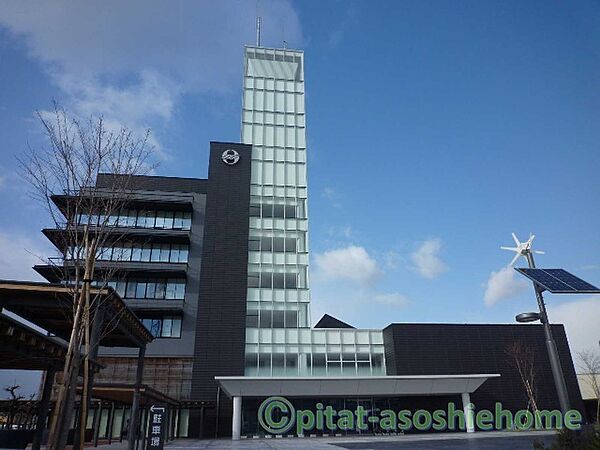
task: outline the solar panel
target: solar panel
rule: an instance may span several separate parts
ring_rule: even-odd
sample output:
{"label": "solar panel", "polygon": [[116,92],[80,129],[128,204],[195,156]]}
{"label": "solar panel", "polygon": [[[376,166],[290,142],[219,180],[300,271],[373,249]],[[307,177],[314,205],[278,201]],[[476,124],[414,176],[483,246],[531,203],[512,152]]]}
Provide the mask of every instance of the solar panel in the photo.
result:
{"label": "solar panel", "polygon": [[563,269],[546,269],[516,268],[517,271],[529,278],[537,284],[552,293],[576,293],[595,294],[600,293],[600,289],[588,283]]}

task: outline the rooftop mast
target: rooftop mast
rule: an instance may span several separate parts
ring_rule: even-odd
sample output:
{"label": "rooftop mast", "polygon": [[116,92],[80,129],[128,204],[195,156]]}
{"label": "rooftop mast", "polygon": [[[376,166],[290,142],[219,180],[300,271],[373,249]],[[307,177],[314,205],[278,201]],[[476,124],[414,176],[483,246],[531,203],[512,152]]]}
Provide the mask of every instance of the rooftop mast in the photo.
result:
{"label": "rooftop mast", "polygon": [[256,29],[256,46],[259,47],[261,46],[261,24],[262,20],[260,16],[257,16]]}

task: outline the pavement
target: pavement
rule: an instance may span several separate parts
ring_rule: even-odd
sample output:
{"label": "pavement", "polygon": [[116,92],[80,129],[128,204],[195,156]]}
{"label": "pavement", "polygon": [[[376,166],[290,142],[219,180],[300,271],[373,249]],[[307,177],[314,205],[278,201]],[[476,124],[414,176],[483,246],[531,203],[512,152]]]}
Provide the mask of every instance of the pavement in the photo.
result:
{"label": "pavement", "polygon": [[[166,450],[192,449],[205,450],[352,450],[436,450],[441,449],[456,450],[460,449],[475,450],[498,450],[502,449],[519,450],[532,450],[534,441],[539,440],[548,446],[554,439],[554,431],[498,432],[479,432],[468,435],[461,433],[422,434],[395,436],[356,436],[334,437],[298,438],[243,439],[239,441],[233,441],[229,439],[198,440],[186,439],[175,440],[164,446]],[[116,443],[110,446],[98,446],[102,450],[121,450],[126,449],[126,442],[120,444]]]}

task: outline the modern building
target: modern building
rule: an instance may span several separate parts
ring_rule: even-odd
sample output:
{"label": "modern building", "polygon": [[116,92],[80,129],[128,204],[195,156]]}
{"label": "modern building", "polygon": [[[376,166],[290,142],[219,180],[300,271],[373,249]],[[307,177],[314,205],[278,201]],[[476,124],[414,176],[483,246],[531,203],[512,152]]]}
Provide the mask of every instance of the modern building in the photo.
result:
{"label": "modern building", "polygon": [[[274,395],[288,396],[298,407],[326,400],[341,407],[363,406],[370,411],[398,406],[436,406],[454,400],[460,408],[470,402],[487,406],[493,401],[501,401],[514,410],[527,407],[521,380],[506,354],[506,345],[521,340],[535,348],[539,379],[540,407],[557,407],[541,326],[514,325],[448,325],[394,324],[384,329],[357,329],[327,314],[311,328],[310,302],[307,167],[304,54],[298,50],[245,47],[241,143],[211,142],[208,179],[138,176],[126,209],[110,220],[117,239],[100,253],[96,270],[114,273],[111,284],[156,338],[147,348],[143,382],[177,402],[176,435],[183,437],[239,436],[264,434],[256,422],[259,405],[264,398]],[[136,355],[124,348],[100,350],[99,362],[105,366],[95,381],[130,384],[135,380]],[[563,327],[557,324],[554,328],[572,402],[579,410],[581,401]],[[34,268],[50,282],[62,281],[53,265],[39,265]],[[60,247],[60,230],[44,230],[44,234]],[[69,204],[68,194],[53,197],[58,206]],[[98,176],[97,187],[106,186],[111,174]],[[373,424],[366,432],[382,431]]]}

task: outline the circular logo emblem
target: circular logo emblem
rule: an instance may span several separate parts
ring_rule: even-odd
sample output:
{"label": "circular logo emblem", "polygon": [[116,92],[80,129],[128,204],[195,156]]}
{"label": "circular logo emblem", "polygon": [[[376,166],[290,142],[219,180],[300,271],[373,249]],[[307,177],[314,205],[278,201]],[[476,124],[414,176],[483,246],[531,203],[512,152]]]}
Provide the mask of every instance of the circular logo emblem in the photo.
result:
{"label": "circular logo emblem", "polygon": [[265,431],[274,434],[283,434],[291,429],[295,422],[295,410],[292,404],[284,397],[268,397],[260,406],[258,412],[258,421]]}
{"label": "circular logo emblem", "polygon": [[240,157],[239,153],[235,150],[231,149],[226,149],[222,154],[221,158],[224,163],[228,165],[234,165],[239,161]]}

